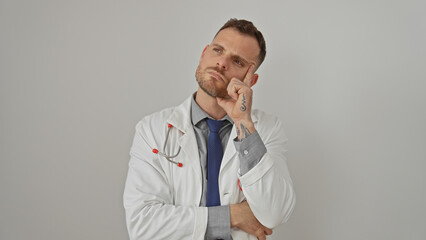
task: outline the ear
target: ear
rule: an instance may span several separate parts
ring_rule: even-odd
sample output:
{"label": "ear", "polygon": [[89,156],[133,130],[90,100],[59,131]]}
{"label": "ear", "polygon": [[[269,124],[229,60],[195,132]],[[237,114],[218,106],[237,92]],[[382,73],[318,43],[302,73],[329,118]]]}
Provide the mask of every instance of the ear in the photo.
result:
{"label": "ear", "polygon": [[251,82],[251,86],[250,87],[254,86],[257,82],[258,80],[259,75],[258,74],[254,74],[252,79]]}
{"label": "ear", "polygon": [[205,53],[207,49],[209,46],[209,44],[207,44],[203,50],[201,56],[202,57]]}

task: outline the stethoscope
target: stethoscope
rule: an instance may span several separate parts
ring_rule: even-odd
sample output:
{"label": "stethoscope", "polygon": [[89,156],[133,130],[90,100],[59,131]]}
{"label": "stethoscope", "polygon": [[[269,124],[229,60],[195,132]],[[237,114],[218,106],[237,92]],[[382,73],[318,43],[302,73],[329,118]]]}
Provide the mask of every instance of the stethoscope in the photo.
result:
{"label": "stethoscope", "polygon": [[[181,148],[180,145],[176,154],[172,155],[168,155],[162,152],[155,148],[152,148],[150,144],[142,137],[142,138],[145,142],[152,150],[153,153],[162,156],[168,160],[170,162],[178,166],[179,167],[183,167],[183,164],[180,162],[173,161],[172,159],[178,156],[180,152]],[[168,125],[168,129],[166,137],[164,144],[164,149],[165,149],[168,139],[171,129],[173,126],[173,125],[169,123]],[[242,191],[243,191],[240,184],[240,180],[238,178],[238,186],[241,192]]]}
{"label": "stethoscope", "polygon": [[[173,161],[172,159],[177,157],[179,154],[181,149],[180,145],[176,154],[172,155],[168,155],[164,153],[159,151],[158,149],[151,147],[151,145],[144,139],[146,138],[142,138],[145,142],[152,150],[153,154],[157,154],[165,158],[170,162],[178,166],[179,167],[183,167],[183,164],[180,162]],[[162,150],[166,150],[165,149],[168,139],[170,132],[173,126],[173,125],[169,123],[168,125],[168,129],[166,137],[164,144],[164,149]]]}

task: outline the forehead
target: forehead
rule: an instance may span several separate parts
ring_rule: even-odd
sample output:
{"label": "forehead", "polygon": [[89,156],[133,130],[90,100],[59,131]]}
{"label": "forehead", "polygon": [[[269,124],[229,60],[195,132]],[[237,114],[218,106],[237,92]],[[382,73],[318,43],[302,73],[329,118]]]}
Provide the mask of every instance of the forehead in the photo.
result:
{"label": "forehead", "polygon": [[260,48],[257,41],[254,37],[241,33],[233,28],[227,28],[220,31],[213,40],[211,44],[218,44],[224,47],[226,51],[231,53],[231,54],[240,56],[249,61],[253,62],[257,62],[257,58],[260,52]]}

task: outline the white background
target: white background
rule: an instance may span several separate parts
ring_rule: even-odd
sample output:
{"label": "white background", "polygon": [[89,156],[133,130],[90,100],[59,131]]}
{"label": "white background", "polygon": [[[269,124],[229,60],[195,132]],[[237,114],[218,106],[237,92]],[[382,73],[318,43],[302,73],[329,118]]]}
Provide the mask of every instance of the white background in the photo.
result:
{"label": "white background", "polygon": [[127,239],[122,198],[129,151],[136,123],[145,115],[180,103],[197,89],[194,74],[203,47],[211,41],[216,31],[231,17],[251,19],[264,34],[267,44],[267,57],[259,71],[259,82],[254,88],[255,107],[274,113],[284,121],[289,141],[289,164],[297,194],[297,206],[289,222],[275,229],[273,239],[320,240],[365,239],[379,240],[426,239],[426,16],[426,1],[345,0],[341,1],[116,1],[0,0],[0,239]]}

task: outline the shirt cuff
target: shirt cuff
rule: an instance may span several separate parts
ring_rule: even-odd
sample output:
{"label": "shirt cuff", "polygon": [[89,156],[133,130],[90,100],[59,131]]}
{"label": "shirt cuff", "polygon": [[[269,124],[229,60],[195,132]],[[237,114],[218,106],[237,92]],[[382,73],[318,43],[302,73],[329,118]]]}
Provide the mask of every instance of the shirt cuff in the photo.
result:
{"label": "shirt cuff", "polygon": [[225,206],[208,207],[208,219],[206,233],[204,238],[208,240],[211,239],[215,239],[232,240],[231,234],[230,219],[230,212],[229,205]]}
{"label": "shirt cuff", "polygon": [[256,166],[263,156],[267,151],[267,150],[264,144],[257,131],[254,132],[254,133],[245,138],[240,141],[236,137],[234,140],[234,144],[237,152],[239,152],[240,166],[240,174],[243,175],[249,171]]}

